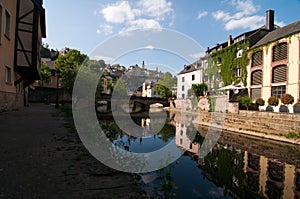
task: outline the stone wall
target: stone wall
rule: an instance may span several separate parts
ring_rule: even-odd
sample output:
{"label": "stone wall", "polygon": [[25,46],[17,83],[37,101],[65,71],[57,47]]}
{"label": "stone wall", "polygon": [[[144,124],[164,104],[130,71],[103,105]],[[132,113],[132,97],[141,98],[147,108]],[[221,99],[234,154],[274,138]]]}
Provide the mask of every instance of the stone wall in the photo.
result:
{"label": "stone wall", "polygon": [[[29,89],[28,99],[29,97],[29,102],[38,102],[55,103],[56,101],[56,93],[57,89],[55,88],[39,87],[35,87],[35,90]],[[61,90],[59,92],[59,101],[71,101],[71,96]]]}
{"label": "stone wall", "polygon": [[1,90],[0,95],[0,112],[7,111],[15,110],[20,108],[24,106],[24,96],[20,93],[16,93],[2,92]]}
{"label": "stone wall", "polygon": [[296,133],[300,133],[300,114],[280,113],[267,112],[253,111],[239,111],[239,113],[229,113],[207,112],[200,112],[196,120],[195,121],[196,123],[210,126],[210,125],[224,128],[225,129],[239,131],[243,130],[245,131],[249,131],[266,134],[278,135],[282,136],[287,134],[290,132]]}

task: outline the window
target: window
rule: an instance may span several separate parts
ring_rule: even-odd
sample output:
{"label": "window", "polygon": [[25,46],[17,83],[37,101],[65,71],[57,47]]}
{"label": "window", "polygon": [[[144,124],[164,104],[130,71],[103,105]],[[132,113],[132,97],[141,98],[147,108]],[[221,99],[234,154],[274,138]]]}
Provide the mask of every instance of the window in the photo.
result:
{"label": "window", "polygon": [[279,65],[281,66],[277,66],[273,68],[272,75],[272,83],[277,83],[284,82],[286,81],[287,73],[286,74],[287,69],[286,65]]}
{"label": "window", "polygon": [[237,68],[236,69],[236,77],[240,77],[241,75],[241,68],[239,67]]}
{"label": "window", "polygon": [[182,99],[186,98],[185,97],[185,94],[182,94]]}
{"label": "window", "polygon": [[279,44],[274,46],[273,48],[273,52],[272,61],[274,62],[287,59],[287,43],[285,42],[283,43],[279,43]]}
{"label": "window", "polygon": [[186,81],[185,80],[185,77],[182,77],[182,82]]}
{"label": "window", "polygon": [[284,94],[286,93],[286,86],[284,85],[282,86],[272,86],[272,96],[277,96],[275,97],[279,98]]}
{"label": "window", "polygon": [[237,52],[236,57],[238,58],[242,57],[243,51],[243,49],[239,49]]}
{"label": "window", "polygon": [[221,57],[218,57],[217,60],[217,64],[221,64]]}
{"label": "window", "polygon": [[182,91],[184,91],[184,86],[182,86]]}
{"label": "window", "polygon": [[11,68],[10,68],[6,66],[5,69],[5,83],[10,84],[11,84]]}
{"label": "window", "polygon": [[263,53],[262,51],[257,51],[259,52],[255,52],[252,56],[252,62],[251,66],[253,67],[262,65],[263,55],[262,57]]}
{"label": "window", "polygon": [[49,78],[48,82],[47,82],[50,86],[52,83],[52,78]]}
{"label": "window", "polygon": [[182,145],[183,144],[183,140],[181,138],[180,140],[180,145]]}
{"label": "window", "polygon": [[251,85],[261,85],[262,83],[262,70],[257,70],[253,72],[252,71],[251,78]]}
{"label": "window", "polygon": [[251,91],[251,99],[255,100],[261,97],[261,88],[252,88]]}
{"label": "window", "polygon": [[183,134],[183,130],[180,130],[180,134],[182,137]]}
{"label": "window", "polygon": [[4,29],[4,33],[6,37],[10,38],[10,34],[11,22],[11,17],[10,15],[6,10],[5,14],[5,18]]}
{"label": "window", "polygon": [[192,75],[192,81],[196,80],[195,79],[195,75]]}

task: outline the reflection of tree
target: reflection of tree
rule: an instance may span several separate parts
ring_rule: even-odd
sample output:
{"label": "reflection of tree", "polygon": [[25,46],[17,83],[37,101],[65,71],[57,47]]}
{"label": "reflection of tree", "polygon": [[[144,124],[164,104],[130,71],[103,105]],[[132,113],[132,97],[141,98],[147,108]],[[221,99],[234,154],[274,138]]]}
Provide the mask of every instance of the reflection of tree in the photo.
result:
{"label": "reflection of tree", "polygon": [[169,124],[165,124],[163,128],[159,133],[159,135],[160,133],[162,137],[160,138],[165,142],[166,142],[170,139],[174,138],[175,134],[175,130],[176,131],[174,126]]}
{"label": "reflection of tree", "polygon": [[161,169],[156,172],[156,173],[158,176],[155,181],[156,186],[154,188],[154,192],[155,198],[175,198],[174,188],[175,189],[177,189],[176,181],[174,179],[172,175],[172,172],[175,168],[178,163],[176,162],[166,167]]}
{"label": "reflection of tree", "polygon": [[244,184],[246,176],[243,170],[244,165],[243,160],[243,155],[236,152],[237,151],[232,151],[224,149],[223,148],[219,149],[216,146],[205,158],[205,164],[201,167],[204,172],[214,181],[220,186],[224,186],[232,190],[235,190],[236,194],[237,194],[242,198],[246,197],[245,188],[245,184]]}

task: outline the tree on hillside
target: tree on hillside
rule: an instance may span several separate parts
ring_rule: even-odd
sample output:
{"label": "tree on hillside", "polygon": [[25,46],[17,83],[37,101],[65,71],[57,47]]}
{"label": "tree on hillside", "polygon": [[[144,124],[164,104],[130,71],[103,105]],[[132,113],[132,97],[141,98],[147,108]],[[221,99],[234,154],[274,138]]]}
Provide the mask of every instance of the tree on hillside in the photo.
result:
{"label": "tree on hillside", "polygon": [[86,58],[87,60],[87,55],[83,54],[79,51],[75,49],[70,49],[65,55],[61,55],[56,59],[55,63],[55,67],[59,74],[62,81],[62,85],[65,90],[69,93],[71,94],[73,89],[73,85],[77,74],[80,67],[84,61]]}
{"label": "tree on hillside", "polygon": [[176,84],[177,80],[177,79],[174,75],[174,78],[171,73],[167,72],[163,75],[163,76],[162,80],[159,80],[154,86],[154,92],[156,93],[160,93],[160,97],[165,98],[167,98],[172,96],[172,87]]}

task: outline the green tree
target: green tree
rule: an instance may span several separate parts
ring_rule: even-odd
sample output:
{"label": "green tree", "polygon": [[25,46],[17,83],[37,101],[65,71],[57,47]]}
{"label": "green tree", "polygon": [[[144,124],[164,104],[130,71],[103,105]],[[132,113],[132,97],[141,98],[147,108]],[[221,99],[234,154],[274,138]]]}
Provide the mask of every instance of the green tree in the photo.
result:
{"label": "green tree", "polygon": [[246,107],[247,111],[250,105],[251,107],[252,101],[252,99],[248,96],[241,96],[243,97],[238,97],[238,99],[242,105]]}
{"label": "green tree", "polygon": [[47,63],[46,62],[42,62],[42,67],[40,73],[40,78],[39,82],[42,86],[45,82],[48,82],[52,75],[51,74],[51,70]]}
{"label": "green tree", "polygon": [[119,78],[116,83],[114,87],[113,88],[113,92],[118,95],[121,96],[127,95],[127,86],[126,81],[121,78]]}
{"label": "green tree", "polygon": [[171,73],[167,72],[163,75],[163,76],[162,80],[159,80],[154,86],[154,92],[156,93],[160,93],[160,97],[165,98],[167,98],[172,96],[172,87],[176,84],[177,80],[177,79],[174,75],[174,78]]}
{"label": "green tree", "polygon": [[190,97],[194,95],[196,96],[194,97],[204,96],[205,92],[207,92],[208,88],[208,86],[204,83],[200,84],[192,84],[192,88],[188,90],[188,96],[190,96]]}
{"label": "green tree", "polygon": [[83,54],[79,51],[75,49],[71,49],[64,55],[60,55],[55,62],[55,67],[58,72],[59,72],[62,83],[63,88],[69,93],[71,94],[73,89],[73,85],[78,71],[85,59],[87,59],[87,55]]}

